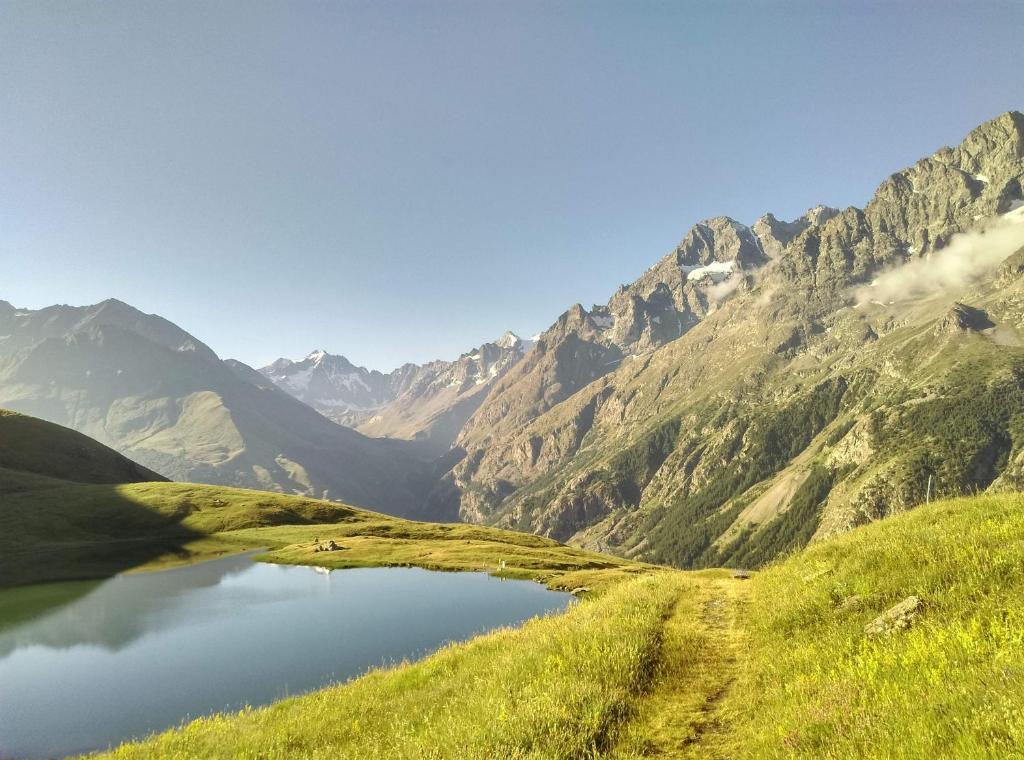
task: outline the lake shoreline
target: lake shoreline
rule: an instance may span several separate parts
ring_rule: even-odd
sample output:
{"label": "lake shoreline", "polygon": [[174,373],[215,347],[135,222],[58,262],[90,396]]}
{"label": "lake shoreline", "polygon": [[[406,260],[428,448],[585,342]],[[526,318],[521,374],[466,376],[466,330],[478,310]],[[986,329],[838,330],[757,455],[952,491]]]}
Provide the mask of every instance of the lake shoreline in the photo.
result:
{"label": "lake shoreline", "polygon": [[[147,573],[123,573],[95,585],[66,605],[0,633],[0,682],[19,698],[0,714],[1,748],[15,757],[64,756],[150,735],[196,717],[264,705],[342,685],[369,672],[418,661],[443,647],[543,616],[565,612],[573,600],[568,594],[551,592],[532,583],[500,583],[483,573],[440,573],[417,568],[356,568],[344,573],[313,573],[302,566],[260,562],[254,550],[192,565]],[[62,689],[55,693],[47,673],[61,672]]]}

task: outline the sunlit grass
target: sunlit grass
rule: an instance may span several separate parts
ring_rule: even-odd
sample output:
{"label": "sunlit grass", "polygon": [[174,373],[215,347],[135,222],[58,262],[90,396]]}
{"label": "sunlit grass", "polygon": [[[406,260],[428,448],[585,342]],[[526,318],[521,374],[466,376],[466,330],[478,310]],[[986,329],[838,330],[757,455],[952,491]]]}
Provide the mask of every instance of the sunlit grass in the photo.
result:
{"label": "sunlit grass", "polygon": [[[994,758],[1021,757],[1024,744],[1024,497],[1014,495],[952,500],[868,526],[811,548],[759,574],[752,582],[752,602],[747,616],[749,656],[729,700],[733,731],[730,742],[738,756],[830,758]],[[909,631],[878,639],[865,636],[864,625],[910,594],[922,597],[926,606]]]}
{"label": "sunlit grass", "polygon": [[[766,568],[747,583],[719,573],[682,573],[589,553],[540,537],[474,526],[416,523],[321,501],[258,492],[183,484],[138,484],[129,486],[56,486],[10,495],[0,516],[0,546],[7,566],[27,575],[51,567],[67,573],[69,558],[87,563],[75,573],[105,572],[110,555],[127,561],[139,531],[178,540],[167,552],[152,550],[135,569],[259,546],[270,561],[338,567],[409,565],[448,570],[484,570],[564,588],[585,586],[594,591],[568,612],[447,648],[422,662],[370,673],[356,681],[240,714],[211,716],[146,741],[117,748],[112,757],[568,758],[669,756],[751,758],[1003,758],[1024,756],[1024,622],[1024,495],[995,495],[933,504],[810,547]],[[865,635],[864,625],[911,594],[925,601],[911,629],[880,639]],[[315,540],[336,540],[342,550],[315,552]],[[731,611],[725,620],[714,611],[720,600]]]}

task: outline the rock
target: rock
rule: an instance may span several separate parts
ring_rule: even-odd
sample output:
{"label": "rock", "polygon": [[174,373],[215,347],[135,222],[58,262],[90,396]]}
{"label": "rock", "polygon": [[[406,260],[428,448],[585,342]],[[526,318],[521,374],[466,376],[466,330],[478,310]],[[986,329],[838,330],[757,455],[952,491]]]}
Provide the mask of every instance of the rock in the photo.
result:
{"label": "rock", "polygon": [[996,282],[997,287],[1004,288],[1011,285],[1024,274],[1024,246],[1002,262],[998,269],[998,278]]}
{"label": "rock", "polygon": [[908,629],[919,612],[923,609],[924,603],[918,596],[910,596],[891,608],[864,627],[865,634],[871,637],[886,636]]}
{"label": "rock", "polygon": [[936,335],[951,334],[983,330],[995,326],[985,312],[974,307],[959,302],[954,304],[944,317],[938,321],[934,331]]}

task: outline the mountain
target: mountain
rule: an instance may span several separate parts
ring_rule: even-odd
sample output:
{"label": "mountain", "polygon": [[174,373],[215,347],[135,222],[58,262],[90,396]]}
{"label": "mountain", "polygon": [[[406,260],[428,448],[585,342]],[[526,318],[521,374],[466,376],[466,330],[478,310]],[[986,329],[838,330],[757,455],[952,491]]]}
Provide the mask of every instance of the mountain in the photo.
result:
{"label": "mountain", "polygon": [[319,411],[325,416],[343,425],[354,427],[384,404],[390,397],[389,376],[354,365],[345,357],[317,350],[298,362],[281,357],[268,366],[258,369],[260,373],[274,382],[281,389]]}
{"label": "mountain", "polygon": [[979,126],[956,148],[945,148],[886,179],[863,209],[818,207],[790,223],[767,214],[749,227],[722,216],[696,225],[673,252],[599,307],[573,306],[539,337],[535,349],[500,380],[463,429],[456,443],[466,454],[430,497],[470,520],[522,529],[624,554],[686,566],[715,564],[756,565],[790,548],[944,495],[1024,486],[1024,332],[1024,116],[1013,111]]}
{"label": "mountain", "polygon": [[387,374],[354,366],[348,359],[319,350],[296,362],[282,358],[259,371],[280,388],[341,424],[353,427],[366,435],[422,441],[440,454],[449,448],[467,420],[479,406],[495,383],[527,353],[533,343],[521,339],[512,332],[506,332],[502,337],[463,354],[455,361],[435,361],[422,365],[406,364]]}
{"label": "mountain", "polygon": [[60,305],[37,310],[19,309],[0,301],[0,406],[27,413],[81,432],[171,479],[248,487],[342,500],[398,514],[417,514],[429,473],[419,453],[401,442],[370,439],[334,423],[277,388],[256,371],[238,362],[222,362],[209,347],[162,317],[145,314],[117,299],[78,308]]}

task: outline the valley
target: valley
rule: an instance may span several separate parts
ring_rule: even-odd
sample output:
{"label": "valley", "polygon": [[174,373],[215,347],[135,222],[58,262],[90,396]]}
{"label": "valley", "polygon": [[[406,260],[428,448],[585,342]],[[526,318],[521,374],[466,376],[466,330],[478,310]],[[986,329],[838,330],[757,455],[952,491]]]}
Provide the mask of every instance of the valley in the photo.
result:
{"label": "valley", "polygon": [[[223,562],[251,564],[247,550],[263,563],[317,566],[346,584],[350,569],[383,566],[472,571],[574,591],[579,600],[565,611],[443,647],[421,660],[376,669],[340,684],[258,707],[198,717],[179,728],[118,746],[103,756],[179,758],[285,754],[290,757],[619,757],[874,757],[882,744],[889,756],[921,757],[955,747],[957,757],[1012,756],[1022,728],[1012,708],[1023,697],[1016,679],[998,677],[1019,667],[1020,635],[1024,496],[990,495],[935,502],[813,544],[754,574],[715,570],[681,571],[579,550],[542,537],[473,525],[419,523],[320,500],[204,485],[145,481],[150,474],[75,432],[10,413],[0,418],[8,443],[16,434],[19,445],[0,448],[2,582],[12,589],[0,592],[0,637],[19,635],[105,593],[96,583],[38,584],[45,580],[91,578],[183,565],[207,575]],[[166,588],[171,576],[157,572],[122,576],[120,585],[158,581]],[[294,566],[303,584],[330,579]],[[266,576],[252,589],[263,596],[279,582]],[[131,484],[77,482],[88,479],[144,478]],[[937,700],[934,683],[958,684]]]}

